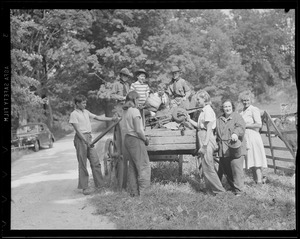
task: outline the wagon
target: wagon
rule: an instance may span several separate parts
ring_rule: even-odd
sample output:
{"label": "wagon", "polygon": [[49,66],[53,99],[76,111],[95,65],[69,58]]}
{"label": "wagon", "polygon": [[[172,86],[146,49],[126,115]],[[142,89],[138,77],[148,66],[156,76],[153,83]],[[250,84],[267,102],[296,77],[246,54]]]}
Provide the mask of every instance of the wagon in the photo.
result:
{"label": "wagon", "polygon": [[[197,147],[197,143],[196,130],[184,127],[175,129],[159,128],[153,128],[149,126],[145,126],[145,135],[149,140],[149,144],[146,148],[149,156],[150,161],[155,162],[165,161],[178,162],[179,166],[179,175],[183,174],[182,173],[183,155],[193,155]],[[106,131],[101,134],[100,137],[113,128],[113,138],[107,140],[105,144],[104,157],[103,159],[105,175],[109,175],[111,179],[114,178],[118,181],[116,183],[119,188],[126,188],[127,180],[127,167],[128,163],[127,159],[122,156],[122,150],[124,135],[122,135],[121,127],[119,123],[121,119],[120,119],[109,127]],[[99,136],[92,142],[94,143],[99,140]]]}

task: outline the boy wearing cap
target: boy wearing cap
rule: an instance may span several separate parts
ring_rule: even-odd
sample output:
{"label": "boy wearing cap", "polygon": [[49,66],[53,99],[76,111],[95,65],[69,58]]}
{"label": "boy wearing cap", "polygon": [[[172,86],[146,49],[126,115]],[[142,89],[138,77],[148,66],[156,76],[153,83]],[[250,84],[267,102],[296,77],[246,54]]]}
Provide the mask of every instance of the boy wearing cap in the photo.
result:
{"label": "boy wearing cap", "polygon": [[137,77],[137,81],[131,84],[130,91],[135,91],[139,94],[139,98],[138,103],[139,107],[143,106],[144,105],[146,100],[149,95],[150,91],[149,85],[146,83],[145,82],[148,77],[148,73],[143,69],[138,69],[140,70],[136,71],[135,76]]}
{"label": "boy wearing cap", "polygon": [[125,102],[125,100],[126,96],[129,91],[129,85],[128,81],[130,77],[133,77],[127,68],[122,68],[119,74],[119,79],[115,81],[112,90],[112,92],[111,96],[119,101],[121,101]]}
{"label": "boy wearing cap", "polygon": [[129,84],[128,82],[132,75],[127,68],[122,68],[119,74],[119,79],[116,80],[113,85],[111,95],[112,99],[116,100],[115,105],[114,111],[116,111],[120,116],[122,113],[122,107],[125,101],[126,95],[128,94],[129,90]]}
{"label": "boy wearing cap", "polygon": [[167,93],[171,99],[171,106],[179,106],[183,108],[188,109],[189,107],[189,103],[188,99],[191,93],[190,87],[187,84],[186,80],[180,77],[181,73],[181,70],[176,66],[172,66],[171,71],[172,75],[172,79],[168,87],[167,88]]}

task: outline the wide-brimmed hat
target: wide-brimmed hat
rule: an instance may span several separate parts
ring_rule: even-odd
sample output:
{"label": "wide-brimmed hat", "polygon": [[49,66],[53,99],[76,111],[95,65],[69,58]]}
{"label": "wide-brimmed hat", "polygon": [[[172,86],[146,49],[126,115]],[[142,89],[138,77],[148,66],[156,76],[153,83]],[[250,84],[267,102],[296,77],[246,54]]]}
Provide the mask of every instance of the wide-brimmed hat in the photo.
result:
{"label": "wide-brimmed hat", "polygon": [[179,69],[180,68],[176,66],[172,66],[171,69],[172,74],[173,73],[182,71]]}
{"label": "wide-brimmed hat", "polygon": [[120,72],[120,74],[126,75],[127,76],[132,77],[132,75],[128,69],[126,68],[122,68]]}
{"label": "wide-brimmed hat", "polygon": [[240,140],[236,140],[238,141],[230,141],[228,144],[229,149],[230,157],[234,158],[238,158],[241,157],[242,153],[241,147],[242,149],[242,144]]}
{"label": "wide-brimmed hat", "polygon": [[239,139],[236,141],[229,140],[231,141],[228,143],[228,147],[231,148],[235,149],[241,147],[241,143],[242,144],[240,140]]}
{"label": "wide-brimmed hat", "polygon": [[146,77],[147,79],[149,75],[148,74],[144,69],[139,69],[135,72],[135,76],[137,76],[142,73],[146,75]]}

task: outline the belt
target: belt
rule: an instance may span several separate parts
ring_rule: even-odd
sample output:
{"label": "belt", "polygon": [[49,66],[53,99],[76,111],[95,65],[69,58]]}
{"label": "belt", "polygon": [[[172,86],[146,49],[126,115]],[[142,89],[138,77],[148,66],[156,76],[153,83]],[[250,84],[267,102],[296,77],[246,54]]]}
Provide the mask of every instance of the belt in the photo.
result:
{"label": "belt", "polygon": [[84,132],[86,133],[82,133],[85,134],[91,134],[91,132]]}
{"label": "belt", "polygon": [[207,131],[207,129],[203,128],[201,128],[197,130],[201,131]]}
{"label": "belt", "polygon": [[174,98],[183,98],[185,96],[179,95],[174,95]]}

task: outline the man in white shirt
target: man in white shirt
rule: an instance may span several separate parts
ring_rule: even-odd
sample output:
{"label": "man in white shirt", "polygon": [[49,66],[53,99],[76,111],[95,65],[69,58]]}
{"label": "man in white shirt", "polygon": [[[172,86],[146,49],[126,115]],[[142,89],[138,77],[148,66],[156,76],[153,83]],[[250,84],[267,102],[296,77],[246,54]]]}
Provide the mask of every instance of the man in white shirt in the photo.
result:
{"label": "man in white shirt", "polygon": [[79,177],[78,185],[78,189],[83,189],[83,194],[88,195],[92,193],[92,190],[88,188],[88,183],[89,175],[87,169],[87,159],[89,159],[93,177],[96,189],[103,186],[103,179],[101,169],[101,165],[96,151],[94,147],[91,147],[92,138],[91,131],[91,126],[90,119],[95,119],[101,121],[109,121],[113,120],[113,118],[102,116],[98,116],[92,113],[85,109],[87,101],[86,97],[82,95],[77,95],[74,100],[75,106],[74,110],[70,116],[69,123],[71,123],[74,128],[76,132],[74,139],[74,144],[76,151],[78,163]]}

